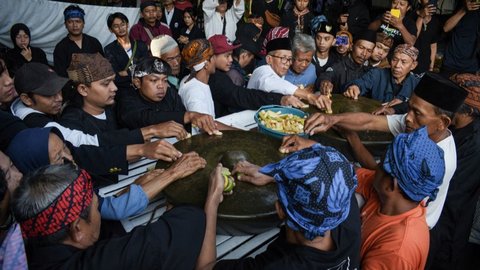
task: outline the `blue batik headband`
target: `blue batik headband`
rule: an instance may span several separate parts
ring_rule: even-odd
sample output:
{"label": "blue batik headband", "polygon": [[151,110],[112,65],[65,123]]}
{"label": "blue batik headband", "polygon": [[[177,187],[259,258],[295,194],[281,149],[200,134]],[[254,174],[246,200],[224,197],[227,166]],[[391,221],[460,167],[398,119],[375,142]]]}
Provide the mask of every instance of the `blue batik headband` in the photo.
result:
{"label": "blue batik headband", "polygon": [[346,158],[334,148],[316,144],[311,147],[294,153],[280,161],[263,167],[259,172],[272,176],[278,184],[278,198],[287,216],[287,225],[293,230],[302,232],[306,239],[311,240],[318,236],[324,236],[326,231],[334,229],[348,217],[352,196],[357,184],[357,178],[352,166]]}

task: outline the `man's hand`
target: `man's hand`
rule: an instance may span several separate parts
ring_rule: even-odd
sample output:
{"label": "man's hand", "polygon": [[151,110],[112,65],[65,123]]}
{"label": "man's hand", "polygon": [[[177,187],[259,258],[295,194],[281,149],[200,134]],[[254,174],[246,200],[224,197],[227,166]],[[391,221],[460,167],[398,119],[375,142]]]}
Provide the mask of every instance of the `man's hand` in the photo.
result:
{"label": "man's hand", "polygon": [[188,176],[192,174],[198,170],[205,168],[207,163],[205,159],[201,157],[195,152],[190,152],[183,155],[166,170],[171,171],[175,176],[176,179],[180,179]]}
{"label": "man's hand", "polygon": [[401,18],[396,18],[398,17],[391,16],[390,21],[390,25],[398,29],[402,27],[403,25],[403,23]]}
{"label": "man's hand", "polygon": [[391,14],[389,10],[385,12],[382,17],[382,21],[387,24],[390,24],[390,21],[393,16]]}
{"label": "man's hand", "polygon": [[436,12],[436,6],[432,4],[429,4],[425,6],[417,11],[418,16],[424,18],[428,16],[434,15]]}
{"label": "man's hand", "polygon": [[314,113],[307,118],[304,129],[305,133],[310,134],[308,135],[313,135],[320,132],[324,132],[328,130],[329,128],[335,124],[334,117],[335,116],[318,113]]}
{"label": "man's hand", "polygon": [[309,93],[307,97],[308,99],[308,103],[328,112],[331,112],[331,108],[332,102],[330,98],[326,95],[310,94]]}
{"label": "man's hand", "polygon": [[223,167],[221,166],[223,165],[219,163],[215,168],[210,175],[209,185],[208,190],[207,197],[207,201],[206,205],[209,204],[213,204],[211,205],[217,206],[223,201],[224,179],[224,178],[221,172]]}
{"label": "man's hand", "polygon": [[24,46],[22,49],[21,54],[28,62],[32,60],[32,55],[31,48],[27,46]]}
{"label": "man's hand", "polygon": [[279,149],[280,153],[291,153],[310,147],[316,143],[316,141],[311,140],[304,138],[301,137],[297,135],[293,135],[289,136],[284,136],[283,139],[282,143]]}
{"label": "man's hand", "polygon": [[470,1],[472,0],[466,0],[465,3],[465,7],[467,11],[474,11],[480,9],[480,3],[472,2]]}
{"label": "man's hand", "polygon": [[163,160],[169,162],[174,161],[181,157],[182,153],[177,150],[173,145],[168,142],[164,140],[160,140],[153,142],[148,142],[142,145],[142,156],[146,157],[150,159],[158,159]]}
{"label": "man's hand", "polygon": [[333,90],[334,86],[333,86],[332,82],[331,82],[327,80],[322,80],[320,84],[320,89],[319,89],[321,94],[324,95],[330,95]]}
{"label": "man's hand", "polygon": [[218,133],[218,128],[212,116],[205,114],[194,112],[188,112],[184,114],[186,119],[185,123],[190,123],[193,125],[198,127],[206,132],[210,135],[212,135]]}
{"label": "man's hand", "polygon": [[158,137],[164,138],[171,137],[175,137],[179,140],[183,140],[184,139],[188,136],[188,132],[184,129],[183,125],[180,124],[174,121],[167,121],[169,122],[165,122],[154,125],[152,127],[154,130],[155,135]]}
{"label": "man's hand", "polygon": [[356,85],[350,85],[343,94],[344,96],[352,99],[357,100],[361,92],[358,86]]}
{"label": "man's hand", "polygon": [[308,105],[304,103],[298,98],[292,95],[286,95],[282,97],[280,104],[283,106],[292,106],[298,108],[303,108],[308,107]]}
{"label": "man's hand", "polygon": [[257,186],[262,186],[267,184],[273,182],[273,178],[269,176],[263,174],[259,172],[260,167],[247,161],[239,161],[235,166],[233,170],[232,169],[232,174],[237,174],[237,179],[240,181],[247,182],[253,184]]}

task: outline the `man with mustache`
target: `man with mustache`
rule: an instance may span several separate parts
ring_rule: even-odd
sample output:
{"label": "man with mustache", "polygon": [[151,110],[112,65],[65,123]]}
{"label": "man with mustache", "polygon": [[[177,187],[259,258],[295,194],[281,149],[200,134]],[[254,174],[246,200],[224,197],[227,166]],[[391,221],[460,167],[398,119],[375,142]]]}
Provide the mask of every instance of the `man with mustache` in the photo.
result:
{"label": "man with mustache", "polygon": [[387,114],[400,113],[401,111],[406,112],[406,108],[400,108],[397,106],[398,110],[392,106],[407,102],[410,98],[414,89],[420,79],[411,72],[417,65],[417,59],[419,52],[415,47],[407,44],[401,44],[395,49],[391,63],[391,69],[372,69],[361,77],[345,85],[343,94],[347,97],[358,100],[358,96],[365,96],[383,102],[387,103],[383,109]]}
{"label": "man with mustache", "polygon": [[[361,112],[326,115],[318,113],[314,114],[306,121],[305,132],[311,135],[327,130],[334,125],[354,131],[371,130],[390,132],[395,136],[405,132],[409,133],[423,126],[427,127],[429,136],[445,152],[445,174],[436,199],[427,205],[427,223],[430,228],[434,227],[440,216],[446,197],[450,180],[455,172],[457,161],[455,143],[451,132],[448,128],[452,121],[454,113],[458,110],[463,103],[467,95],[466,91],[443,77],[432,73],[426,73],[417,86],[410,100],[408,113],[384,116]],[[288,139],[282,145],[281,150],[288,152],[296,151],[302,143],[297,139]]]}

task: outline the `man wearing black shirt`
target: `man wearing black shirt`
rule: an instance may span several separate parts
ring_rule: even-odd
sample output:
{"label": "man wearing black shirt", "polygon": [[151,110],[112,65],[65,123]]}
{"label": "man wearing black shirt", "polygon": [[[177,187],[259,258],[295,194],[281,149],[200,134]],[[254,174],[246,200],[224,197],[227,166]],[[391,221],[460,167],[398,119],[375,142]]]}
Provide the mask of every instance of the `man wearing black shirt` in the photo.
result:
{"label": "man wearing black shirt", "polygon": [[85,13],[83,9],[76,5],[70,5],[64,10],[65,26],[68,31],[68,35],[64,38],[55,46],[54,53],[54,66],[57,74],[63,77],[68,77],[66,70],[71,61],[71,57],[73,53],[99,53],[103,55],[103,51],[102,46],[96,38],[83,33],[85,23],[84,19]]}

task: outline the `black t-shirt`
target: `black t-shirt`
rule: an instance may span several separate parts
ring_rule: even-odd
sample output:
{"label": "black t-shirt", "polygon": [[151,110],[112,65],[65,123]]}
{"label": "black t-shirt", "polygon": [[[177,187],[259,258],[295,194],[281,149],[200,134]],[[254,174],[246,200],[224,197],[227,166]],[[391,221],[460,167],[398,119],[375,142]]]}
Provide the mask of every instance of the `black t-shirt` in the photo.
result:
{"label": "black t-shirt", "polygon": [[273,269],[278,270],[283,269],[287,270],[296,269],[336,269],[340,270],[353,269],[358,269],[360,260],[360,244],[361,240],[360,231],[360,222],[359,211],[355,196],[352,196],[351,201],[350,211],[347,219],[331,232],[332,238],[336,245],[336,250],[327,252],[310,247],[294,245],[287,242],[285,236],[285,228],[282,228],[279,236],[273,243],[269,245],[266,251],[258,255],[254,258],[247,258],[236,260],[221,260],[215,265],[214,269]]}
{"label": "black t-shirt", "polygon": [[83,34],[82,43],[82,48],[79,48],[77,44],[68,37],[63,38],[55,47],[53,54],[54,58],[54,66],[55,72],[59,75],[63,77],[68,77],[67,71],[66,71],[70,64],[72,55],[74,53],[88,53],[92,54],[99,53],[104,55],[102,46],[100,42],[95,38],[86,34]]}
{"label": "black t-shirt", "polygon": [[116,111],[119,123],[124,127],[131,129],[140,128],[155,124],[172,120],[180,124],[184,124],[184,117],[186,110],[176,89],[171,85],[166,92],[165,97],[159,102],[150,102],[141,97],[138,90],[132,88],[122,89],[118,89],[118,102],[116,105]]}
{"label": "black t-shirt", "polygon": [[432,17],[429,23],[425,25],[422,25],[422,28],[414,46],[419,50],[419,54],[417,59],[418,63],[417,67],[414,69],[414,73],[419,74],[428,71],[430,64],[431,47],[430,49],[431,44],[438,42],[441,36],[442,32],[442,25],[437,16],[432,16]]}
{"label": "black t-shirt", "polygon": [[458,72],[462,72],[475,73],[480,67],[480,65],[478,57],[480,33],[480,10],[470,11],[466,13],[451,32],[451,39],[446,48],[443,65],[448,69]]}
{"label": "black t-shirt", "polygon": [[[378,30],[378,32],[383,32],[390,36],[392,36],[394,41],[392,49],[390,51],[390,56],[393,52],[395,47],[401,44],[405,43],[405,42],[401,33],[398,29],[392,26],[384,23],[383,22]],[[407,15],[402,19],[403,24],[409,33],[415,36],[416,36],[417,30],[416,24],[414,19],[413,16],[407,13]],[[380,17],[376,19],[381,19],[381,17]]]}

